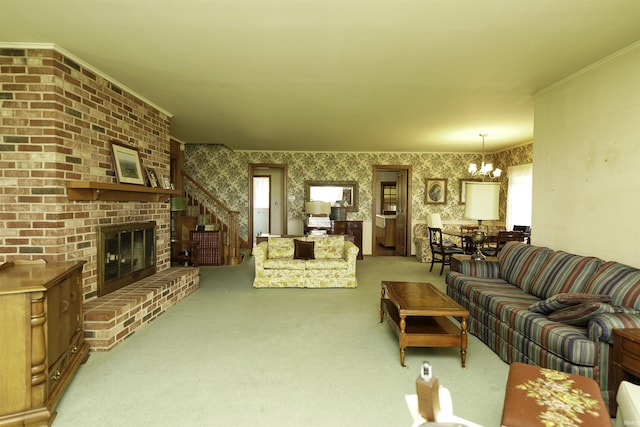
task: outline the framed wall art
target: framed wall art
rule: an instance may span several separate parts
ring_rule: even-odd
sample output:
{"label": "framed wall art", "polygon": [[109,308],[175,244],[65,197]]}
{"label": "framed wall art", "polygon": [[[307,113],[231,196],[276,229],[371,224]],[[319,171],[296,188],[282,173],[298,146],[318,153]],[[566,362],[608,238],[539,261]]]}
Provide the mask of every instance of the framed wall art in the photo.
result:
{"label": "framed wall art", "polygon": [[160,182],[156,173],[155,169],[150,167],[146,167],[145,169],[147,176],[148,181],[151,187],[156,188],[160,187]]}
{"label": "framed wall art", "polygon": [[138,151],[137,149],[120,144],[116,142],[112,142],[111,145],[114,164],[118,183],[134,184],[145,185],[145,178],[143,174]]}
{"label": "framed wall art", "polygon": [[170,179],[170,177],[166,175],[162,175],[162,184],[164,189],[172,189],[172,185]]}
{"label": "framed wall art", "polygon": [[427,204],[445,204],[447,199],[447,178],[430,178],[426,180],[425,198]]}
{"label": "framed wall art", "polygon": [[475,182],[482,181],[479,179],[461,179],[460,181],[459,200],[459,204],[465,204],[466,202],[466,183],[471,182]]}

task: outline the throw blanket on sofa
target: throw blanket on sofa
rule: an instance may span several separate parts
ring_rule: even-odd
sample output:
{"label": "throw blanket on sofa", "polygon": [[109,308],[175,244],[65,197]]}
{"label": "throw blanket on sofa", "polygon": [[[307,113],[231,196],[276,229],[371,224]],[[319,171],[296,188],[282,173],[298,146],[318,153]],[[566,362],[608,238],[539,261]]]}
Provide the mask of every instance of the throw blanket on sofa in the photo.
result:
{"label": "throw blanket on sofa", "polygon": [[613,392],[609,377],[610,358],[612,350],[613,328],[640,327],[640,270],[617,262],[606,262],[594,257],[581,256],[517,242],[509,242],[499,254],[497,262],[463,261],[458,272],[449,272],[446,278],[448,295],[470,311],[468,331],[478,337],[508,363],[521,362],[590,377],[598,382],[605,401],[609,404]]}

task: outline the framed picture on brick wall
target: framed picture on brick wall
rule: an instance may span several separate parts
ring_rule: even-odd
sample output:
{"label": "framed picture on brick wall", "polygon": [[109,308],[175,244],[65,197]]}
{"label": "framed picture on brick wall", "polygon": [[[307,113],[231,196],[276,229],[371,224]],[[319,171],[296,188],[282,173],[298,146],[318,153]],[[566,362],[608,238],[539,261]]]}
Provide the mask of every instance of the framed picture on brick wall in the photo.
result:
{"label": "framed picture on brick wall", "polygon": [[120,183],[145,185],[145,179],[140,162],[139,153],[137,149],[130,147],[124,145],[116,142],[112,142],[111,145],[117,180]]}

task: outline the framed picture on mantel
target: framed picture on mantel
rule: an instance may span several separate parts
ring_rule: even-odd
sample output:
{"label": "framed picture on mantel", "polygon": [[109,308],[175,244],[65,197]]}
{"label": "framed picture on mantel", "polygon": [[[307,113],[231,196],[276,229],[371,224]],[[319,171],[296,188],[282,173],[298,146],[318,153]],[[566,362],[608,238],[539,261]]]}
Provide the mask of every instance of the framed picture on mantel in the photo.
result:
{"label": "framed picture on mantel", "polygon": [[111,145],[116,175],[118,183],[134,184],[145,185],[145,178],[143,174],[138,151],[137,149],[112,141]]}

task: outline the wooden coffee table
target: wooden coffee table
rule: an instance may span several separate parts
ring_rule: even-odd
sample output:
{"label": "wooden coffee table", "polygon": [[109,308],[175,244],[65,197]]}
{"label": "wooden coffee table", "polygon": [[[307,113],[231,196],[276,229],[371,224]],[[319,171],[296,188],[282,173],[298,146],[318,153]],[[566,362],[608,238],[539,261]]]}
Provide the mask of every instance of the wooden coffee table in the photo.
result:
{"label": "wooden coffee table", "polygon": [[[405,366],[404,360],[406,347],[460,347],[462,367],[465,367],[467,343],[467,321],[470,313],[445,294],[438,290],[431,283],[382,281],[381,286],[381,296],[380,323],[382,323],[386,312],[390,324],[399,337],[400,357],[401,366]],[[461,318],[459,327],[447,316],[452,316]]]}

